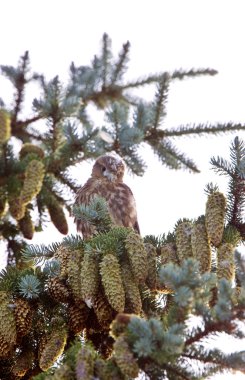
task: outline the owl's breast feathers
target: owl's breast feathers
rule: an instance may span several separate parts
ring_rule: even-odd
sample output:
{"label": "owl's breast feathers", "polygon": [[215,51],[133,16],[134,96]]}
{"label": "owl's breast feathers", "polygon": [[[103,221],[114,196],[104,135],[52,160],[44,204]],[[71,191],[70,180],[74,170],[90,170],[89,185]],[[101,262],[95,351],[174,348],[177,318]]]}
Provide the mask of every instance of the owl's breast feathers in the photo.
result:
{"label": "owl's breast feathers", "polygon": [[[75,204],[89,204],[94,196],[98,195],[106,199],[108,206],[110,215],[112,220],[116,225],[128,227],[132,227],[136,232],[140,233],[137,217],[136,205],[134,197],[132,192],[130,188],[125,184],[121,182],[117,183],[110,182],[112,183],[105,182],[99,179],[90,178],[82,188],[78,190],[75,202]],[[86,237],[86,235],[93,233],[90,226],[83,221],[74,219],[77,224],[78,231],[82,232],[83,236]]]}

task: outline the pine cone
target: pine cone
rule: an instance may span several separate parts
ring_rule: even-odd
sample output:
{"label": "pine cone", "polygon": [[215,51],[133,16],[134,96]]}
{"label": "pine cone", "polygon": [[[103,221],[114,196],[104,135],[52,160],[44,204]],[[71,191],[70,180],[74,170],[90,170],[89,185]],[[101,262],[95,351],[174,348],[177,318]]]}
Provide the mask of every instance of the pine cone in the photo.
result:
{"label": "pine cone", "polygon": [[138,285],[135,281],[134,278],[130,265],[124,262],[121,269],[121,273],[125,292],[125,312],[130,313],[140,314],[140,313],[142,309],[142,304],[141,297]]}
{"label": "pine cone", "polygon": [[156,258],[157,260],[157,255],[155,247],[151,244],[146,242],[145,247],[147,254],[148,274],[147,273],[146,283],[148,287],[152,290],[156,289],[157,275],[157,263]]}
{"label": "pine cone", "polygon": [[82,262],[81,273],[81,289],[82,297],[85,302],[88,302],[93,304],[95,299],[97,296],[99,288],[100,280],[99,270],[99,266],[98,262],[94,256],[90,253],[86,253]]}
{"label": "pine cone", "polygon": [[128,255],[132,271],[134,275],[135,280],[139,280],[137,281],[142,282],[146,279],[147,273],[147,253],[142,239],[138,234],[133,231],[129,232],[128,236],[127,236],[125,241],[125,245]]}
{"label": "pine cone", "polygon": [[29,210],[26,210],[25,214],[23,218],[19,220],[19,227],[23,235],[26,239],[32,239],[34,234],[34,227],[30,214]]}
{"label": "pine cone", "polygon": [[191,244],[191,240],[192,224],[191,222],[187,220],[182,220],[184,221],[180,221],[176,227],[176,232],[175,230],[176,238],[177,253],[180,264],[183,260],[193,256]]}
{"label": "pine cone", "polygon": [[70,295],[69,291],[65,284],[63,280],[58,277],[54,277],[50,279],[48,283],[48,290],[52,298],[58,302],[65,302],[69,301]]}
{"label": "pine cone", "polygon": [[68,225],[64,211],[62,206],[57,202],[53,201],[53,202],[47,205],[51,221],[52,221],[54,225],[60,233],[66,235],[68,232]]}
{"label": "pine cone", "polygon": [[197,222],[196,222],[193,227],[191,237],[191,242],[193,254],[196,259],[199,260],[200,265],[200,272],[203,273],[211,270],[211,251],[210,240],[207,234],[205,223]]}
{"label": "pine cone", "polygon": [[23,144],[19,154],[20,155],[20,159],[22,159],[27,156],[26,155],[30,154],[34,154],[38,156],[41,159],[45,158],[44,157],[44,153],[43,149],[36,145],[30,143],[26,143],[24,144]]}
{"label": "pine cone", "polygon": [[86,326],[86,322],[89,314],[89,309],[85,303],[81,303],[80,305],[73,304],[69,304],[68,309],[68,325],[70,330],[76,334],[77,334],[81,333]]}
{"label": "pine cone", "polygon": [[69,257],[67,261],[67,281],[73,297],[74,301],[78,304],[83,301],[81,289],[81,265],[83,253],[79,250],[70,250]]}
{"label": "pine cone", "polygon": [[5,191],[4,188],[0,188],[0,218],[4,216],[7,210],[7,196]]}
{"label": "pine cone", "polygon": [[21,198],[19,196],[18,198],[12,199],[9,202],[9,209],[10,213],[16,220],[20,220],[20,219],[24,218],[26,209],[26,207],[23,202]]}
{"label": "pine cone", "polygon": [[3,291],[0,291],[0,357],[5,358],[10,357],[16,343],[16,327],[13,309],[12,305],[7,293]]}
{"label": "pine cone", "polygon": [[34,359],[34,355],[32,351],[28,350],[27,350],[25,351],[24,351],[18,356],[12,369],[12,373],[16,376],[21,377],[23,377],[26,373],[32,366],[32,364]]}
{"label": "pine cone", "polygon": [[234,250],[234,246],[232,244],[228,243],[222,243],[219,247],[217,251],[217,275],[218,279],[224,278],[230,281],[234,280],[235,274]]}
{"label": "pine cone", "polygon": [[16,324],[17,334],[18,338],[22,338],[24,336],[28,334],[32,326],[32,320],[33,312],[27,300],[19,298],[16,298],[14,302],[14,312]]}
{"label": "pine cone", "polygon": [[125,294],[121,277],[120,266],[116,257],[112,254],[108,254],[104,256],[100,265],[100,272],[105,293],[108,300],[113,309],[119,312],[123,312],[125,305]]}
{"label": "pine cone", "polygon": [[114,311],[110,305],[104,293],[101,290],[97,296],[94,303],[93,307],[98,320],[100,324],[103,329],[108,329],[115,315]]}
{"label": "pine cone", "polygon": [[66,342],[67,337],[67,333],[64,329],[62,330],[52,331],[43,349],[40,354],[39,364],[40,368],[44,371],[48,370],[55,362],[58,358],[63,352]]}
{"label": "pine cone", "polygon": [[214,192],[208,196],[208,199],[206,205],[206,210],[205,219],[207,232],[210,239],[216,248],[219,246],[222,240],[223,233],[224,229],[224,225],[226,209],[226,201],[225,197],[222,193],[218,192]]}
{"label": "pine cone", "polygon": [[65,278],[67,277],[67,269],[68,263],[70,259],[71,253],[70,249],[63,245],[60,245],[54,254],[54,258],[58,260],[60,264],[60,276],[58,277]]}
{"label": "pine cone", "polygon": [[161,265],[164,265],[171,262],[175,264],[179,264],[179,262],[177,254],[177,248],[175,243],[174,242],[170,242],[165,244],[160,248],[161,253],[160,256],[160,261]]}
{"label": "pine cone", "polygon": [[7,142],[11,135],[11,121],[9,115],[5,110],[1,109],[0,110],[0,144],[3,144]]}
{"label": "pine cone", "polygon": [[35,160],[31,160],[28,164],[26,168],[25,175],[25,177],[22,190],[20,196],[21,202],[25,205],[26,205],[33,200],[32,199],[41,191],[44,175],[44,165],[41,161]]}

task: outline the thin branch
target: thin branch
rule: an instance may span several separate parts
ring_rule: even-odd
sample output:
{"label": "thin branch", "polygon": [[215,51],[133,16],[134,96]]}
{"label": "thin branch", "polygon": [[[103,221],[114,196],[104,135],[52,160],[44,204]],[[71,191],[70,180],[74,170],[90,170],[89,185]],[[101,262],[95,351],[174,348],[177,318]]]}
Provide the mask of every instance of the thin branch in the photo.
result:
{"label": "thin branch", "polygon": [[164,130],[164,135],[168,137],[184,136],[185,135],[196,134],[200,135],[207,134],[212,134],[225,133],[229,131],[245,130],[245,124],[239,124],[241,123],[236,124],[229,122],[230,123],[213,125],[211,124],[191,124],[181,125],[175,130]]}
{"label": "thin branch", "polygon": [[115,65],[115,69],[112,76],[111,83],[112,84],[114,84],[120,77],[124,70],[125,62],[127,61],[130,45],[129,41],[128,41],[123,45],[123,49],[122,51],[119,55],[119,59],[117,63]]}
{"label": "thin branch", "polygon": [[177,79],[181,80],[187,77],[193,77],[203,75],[208,75],[213,76],[217,74],[218,72],[217,70],[208,68],[206,69],[191,69],[188,71],[180,70],[176,70],[171,74],[170,75],[172,79]]}

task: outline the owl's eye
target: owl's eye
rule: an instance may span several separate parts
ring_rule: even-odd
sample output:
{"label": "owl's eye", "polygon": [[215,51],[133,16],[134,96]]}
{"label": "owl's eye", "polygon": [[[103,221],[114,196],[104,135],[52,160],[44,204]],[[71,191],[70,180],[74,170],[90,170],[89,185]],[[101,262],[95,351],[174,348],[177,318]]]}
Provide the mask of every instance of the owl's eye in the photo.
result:
{"label": "owl's eye", "polygon": [[101,171],[104,173],[106,171],[106,167],[102,166]]}

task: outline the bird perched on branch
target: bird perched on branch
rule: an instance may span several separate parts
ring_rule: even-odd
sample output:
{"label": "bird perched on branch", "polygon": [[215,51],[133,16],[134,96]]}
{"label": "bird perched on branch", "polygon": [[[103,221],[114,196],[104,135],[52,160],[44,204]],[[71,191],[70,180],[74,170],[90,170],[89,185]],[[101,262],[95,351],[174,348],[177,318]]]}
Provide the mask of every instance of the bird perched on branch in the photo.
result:
{"label": "bird perched on branch", "polygon": [[[130,188],[123,182],[123,178],[125,169],[125,165],[122,159],[117,154],[110,153],[98,157],[93,167],[91,176],[85,184],[85,185],[78,190],[75,201],[75,205],[88,205],[95,196],[103,197],[107,203],[110,216],[114,224],[120,226],[131,227],[138,233],[140,233],[137,217],[136,204],[133,194]],[[77,230],[82,233],[83,237],[86,238],[90,237],[94,232],[94,228],[87,222],[81,219],[75,218],[75,222],[77,226]]]}

